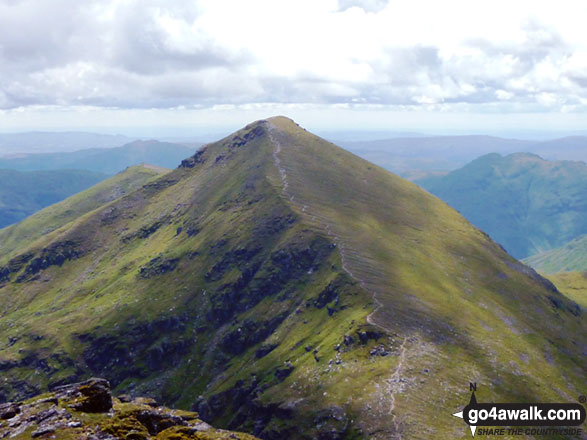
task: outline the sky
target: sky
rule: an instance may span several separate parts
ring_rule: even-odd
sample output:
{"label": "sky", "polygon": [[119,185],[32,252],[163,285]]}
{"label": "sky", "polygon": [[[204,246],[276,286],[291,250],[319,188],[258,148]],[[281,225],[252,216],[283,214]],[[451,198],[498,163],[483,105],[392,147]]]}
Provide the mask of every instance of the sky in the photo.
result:
{"label": "sky", "polygon": [[584,0],[534,1],[422,0],[83,0],[0,0],[0,131],[83,129],[122,132],[192,130],[212,131],[238,127],[253,120],[277,114],[287,115],[309,128],[320,130],[416,130],[459,131],[534,130],[587,131],[587,4]]}

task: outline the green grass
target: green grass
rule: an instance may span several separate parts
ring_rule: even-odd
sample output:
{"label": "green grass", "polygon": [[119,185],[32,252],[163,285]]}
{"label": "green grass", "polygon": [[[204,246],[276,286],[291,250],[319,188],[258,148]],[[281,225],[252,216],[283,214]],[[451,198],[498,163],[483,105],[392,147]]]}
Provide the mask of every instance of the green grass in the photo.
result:
{"label": "green grass", "polygon": [[[274,118],[270,137],[267,122],[256,123],[204,149],[192,168],[178,168],[105,205],[95,207],[49,233],[15,244],[5,263],[27,250],[37,255],[57,242],[74,242],[79,257],[43,269],[25,282],[15,281],[27,271],[23,266],[0,290],[0,342],[19,337],[0,346],[0,359],[19,365],[6,370],[0,392],[17,396],[19,379],[40,388],[75,371],[67,361],[81,369],[83,375],[104,375],[120,390],[153,396],[165,403],[189,409],[200,396],[209,400],[216,425],[252,431],[258,417],[267,419],[264,435],[309,439],[332,429],[344,431],[344,438],[389,438],[401,432],[404,438],[467,438],[466,426],[450,416],[468,402],[468,381],[479,383],[479,401],[566,401],[579,392],[585,373],[577,347],[584,343],[585,325],[571,303],[521,272],[527,270],[447,205],[417,187],[302,130],[286,118]],[[55,353],[63,353],[61,373],[37,373],[22,360],[30,353],[47,360]],[[178,260],[175,269],[143,278],[139,270],[155,261]],[[384,344],[389,356],[370,355],[378,344]],[[280,378],[276,370],[292,365],[291,375]],[[286,174],[287,190],[275,162],[276,156]],[[260,347],[275,347],[265,356],[256,355]],[[282,146],[276,154],[274,140]]]}
{"label": "green grass", "polygon": [[[579,337],[585,324],[569,312],[553,310],[544,288],[512,268],[515,261],[452,209],[412,184],[296,128],[288,120],[275,120],[281,132],[277,136],[284,147],[281,156],[286,168],[290,193],[295,194],[295,208],[304,215],[307,221],[337,237],[349,270],[374,294],[382,306],[373,316],[374,321],[402,338],[414,338],[407,346],[411,366],[428,365],[434,369],[449,364],[451,369],[444,368],[435,376],[437,388],[430,390],[416,382],[422,374],[412,372],[413,390],[398,397],[396,404],[408,431],[426,425],[436,430],[436,437],[446,428],[447,421],[434,410],[440,402],[457,407],[464,392],[449,385],[475,379],[491,388],[493,398],[520,400],[527,396],[518,384],[524,378],[536,389],[544,390],[578,386],[583,369],[578,362],[579,353],[569,357],[561,356],[560,362],[576,374],[569,383],[546,361],[544,353],[550,352],[549,342],[535,335],[548,335],[571,349],[569,341],[563,343],[559,325],[567,325],[572,338]],[[427,397],[422,414],[409,414],[424,393]],[[531,360],[514,368],[509,363],[520,364],[518,353],[524,353]],[[547,324],[537,316],[545,313],[553,318]],[[499,387],[494,384],[496,373],[501,377]]]}
{"label": "green grass", "polygon": [[547,275],[549,279],[553,282],[560,291],[572,300],[584,308],[587,308],[587,272],[562,272],[553,274]]}
{"label": "green grass", "polygon": [[539,271],[549,274],[554,274],[558,272],[587,271],[587,235],[583,235],[574,239],[565,245],[558,248],[543,252],[525,259],[524,262]]}

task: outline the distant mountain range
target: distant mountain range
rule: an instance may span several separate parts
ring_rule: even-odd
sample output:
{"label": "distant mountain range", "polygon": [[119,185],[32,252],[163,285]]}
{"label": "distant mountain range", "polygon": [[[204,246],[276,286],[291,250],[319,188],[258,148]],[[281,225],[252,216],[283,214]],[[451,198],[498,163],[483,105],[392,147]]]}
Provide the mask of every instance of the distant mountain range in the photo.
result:
{"label": "distant mountain range", "polygon": [[29,171],[25,172],[10,170],[0,169],[0,228],[22,220],[38,210],[58,202],[70,196],[86,189],[107,178],[107,174],[90,171],[79,170]]}
{"label": "distant mountain range", "polygon": [[407,178],[414,179],[422,177],[423,172],[450,172],[483,155],[491,153],[510,154],[523,151],[533,153],[552,160],[576,160],[587,161],[587,137],[580,136],[563,138],[542,142],[502,138],[489,136],[471,135],[473,136],[453,136],[403,137],[371,141],[339,141],[340,145],[352,152],[376,164]]}
{"label": "distant mountain range", "polygon": [[[31,172],[29,173],[39,177],[41,184],[53,188],[50,184],[52,179],[46,177],[54,174],[63,177],[61,184],[68,188],[68,191],[80,192],[63,201],[63,195],[59,194],[60,199],[55,201],[49,206],[30,217],[23,220],[16,224],[0,230],[0,255],[5,255],[22,245],[22,239],[32,242],[97,208],[105,205],[143,186],[153,179],[169,171],[165,169],[147,165],[128,167],[128,169],[84,191],[78,189],[73,185],[75,181],[71,176],[83,176],[96,174],[102,179],[106,178],[106,175],[83,171],[53,171]],[[26,199],[33,199],[39,192],[38,187],[36,191],[31,189],[32,196]],[[21,194],[22,190],[16,191],[12,194]],[[7,173],[26,174],[12,171]],[[6,171],[0,170],[0,175]]]}
{"label": "distant mountain range", "polygon": [[193,153],[197,147],[173,143],[151,140],[149,141],[135,141],[119,147],[109,148],[89,149],[66,153],[24,154],[17,157],[0,158],[0,168],[19,170],[42,170],[73,169],[94,171],[109,174],[113,174],[121,171],[127,167],[143,163],[147,163],[167,168],[174,168],[178,166],[181,160]]}
{"label": "distant mountain range", "polygon": [[[164,404],[197,411],[201,419],[218,427],[249,432],[263,439],[431,439],[448,440],[470,436],[467,425],[452,416],[470,400],[469,381],[479,383],[479,401],[518,402],[554,402],[575,398],[585,383],[584,349],[587,333],[582,309],[529,267],[521,264],[449,206],[421,188],[306,131],[285,117],[257,121],[219,141],[206,145],[169,172],[157,170],[134,188],[117,192],[120,182],[150,169],[133,168],[0,232],[0,346],[0,400],[30,397],[49,388],[94,377],[107,377],[116,395],[149,396]],[[128,419],[113,418],[112,423],[128,425]],[[135,407],[137,420],[144,410]]]}
{"label": "distant mountain range", "polygon": [[587,233],[587,163],[571,161],[547,161],[534,154],[520,153],[504,156],[494,153],[479,158],[463,167],[444,176],[431,177],[415,180],[418,184],[443,200],[463,214],[468,220],[488,234],[516,258],[523,258],[561,246],[579,235]]}
{"label": "distant mountain range", "polygon": [[23,133],[0,133],[0,158],[10,155],[51,152],[70,152],[84,149],[99,148],[108,148],[120,146],[134,140],[125,136],[80,132],[25,132]]}
{"label": "distant mountain range", "polygon": [[0,158],[0,228],[16,223],[42,208],[58,202],[74,194],[84,190],[104,179],[129,167],[145,163],[164,168],[176,168],[184,158],[192,154],[197,147],[172,143],[155,141],[135,141],[119,147],[90,149],[70,152],[19,155],[18,157]]}

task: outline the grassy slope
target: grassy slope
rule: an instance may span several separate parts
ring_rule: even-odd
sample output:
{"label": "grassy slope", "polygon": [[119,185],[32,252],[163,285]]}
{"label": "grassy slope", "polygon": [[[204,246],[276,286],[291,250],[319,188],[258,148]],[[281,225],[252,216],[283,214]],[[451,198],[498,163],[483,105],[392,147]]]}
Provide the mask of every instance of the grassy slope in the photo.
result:
{"label": "grassy slope", "polygon": [[[271,159],[271,147],[266,138],[255,139],[242,148],[233,146],[232,137],[206,149],[205,162],[192,169],[178,169],[149,185],[40,238],[32,247],[47,248],[50,243],[72,241],[85,256],[47,269],[27,283],[14,282],[18,274],[12,274],[10,283],[0,290],[4,311],[12,311],[0,324],[0,334],[21,338],[15,343],[4,345],[0,357],[19,362],[30,352],[60,354],[63,358],[84,361],[88,354],[88,343],[80,344],[79,334],[84,342],[93,337],[97,357],[85,367],[93,374],[105,374],[121,389],[135,387],[170,402],[189,407],[213,379],[216,384],[209,392],[231,388],[238,377],[250,378],[254,371],[267,387],[276,383],[275,368],[289,359],[315,360],[303,347],[309,343],[329,354],[345,332],[353,332],[368,311],[350,306],[359,301],[357,292],[348,292],[348,299],[339,298],[347,307],[337,313],[337,320],[330,319],[326,308],[309,307],[306,313],[298,313],[338,275],[337,255],[324,239],[299,222],[277,191],[267,180],[267,175],[277,174]],[[276,342],[287,341],[264,358],[258,359],[246,340],[244,354],[231,339],[247,319],[261,329],[275,327],[270,321],[279,316],[283,320],[278,331],[268,333]],[[48,363],[59,371],[53,374],[37,375],[29,368],[12,367],[6,374],[12,384],[25,381],[27,385],[15,390],[21,394],[76,374],[76,368],[68,367],[69,362],[53,357]],[[158,257],[180,260],[174,272],[147,279],[140,278],[138,269]],[[247,283],[248,297],[230,287],[247,270],[256,275]],[[223,267],[234,249],[259,252]],[[116,361],[107,357],[122,356],[142,344],[141,352],[131,358]],[[150,230],[156,224],[160,225],[157,230],[144,238],[136,232]],[[238,307],[242,312],[234,318],[231,312]],[[225,426],[231,424],[230,418],[222,420]]]}
{"label": "grassy slope", "polygon": [[557,287],[561,292],[580,305],[584,308],[587,308],[587,272],[562,272],[548,275],[548,277]]}
{"label": "grassy slope", "polygon": [[587,234],[576,238],[563,246],[558,248],[543,252],[525,259],[524,262],[541,272],[552,274],[559,272],[580,271],[587,271]]}
{"label": "grassy slope", "polygon": [[45,207],[58,202],[76,193],[84,190],[108,177],[104,174],[96,172],[69,169],[65,170],[23,172],[7,169],[0,169],[0,228],[17,222],[37,211]]}
{"label": "grassy slope", "polygon": [[[448,206],[411,184],[323,141],[308,133],[297,130],[289,121],[280,119],[274,123],[282,130],[276,135],[285,147],[281,156],[288,177],[289,191],[299,212],[303,210],[307,221],[337,237],[348,270],[355,275],[382,305],[373,316],[373,320],[395,334],[394,345],[406,340],[405,360],[401,373],[408,382],[395,386],[398,418],[406,423],[406,428],[426,425],[437,434],[447,428],[445,415],[435,410],[440,405],[456,409],[463,398],[463,387],[468,379],[486,385],[481,399],[524,400],[531,388],[542,399],[556,399],[560,391],[571,396],[578,392],[584,370],[579,361],[582,354],[565,337],[580,338],[585,329],[584,323],[567,310],[555,310],[549,297],[562,301],[560,294],[549,293],[543,286],[518,271],[526,270],[485,235]],[[397,372],[392,369],[378,377],[381,387]],[[559,368],[567,369],[573,378],[567,381],[558,372]],[[420,405],[427,409],[422,414],[412,413],[410,409]],[[556,346],[571,350],[575,355],[566,357]],[[433,379],[421,372],[424,367],[432,371]]]}
{"label": "grassy slope", "polygon": [[[71,241],[79,257],[30,276],[28,282],[14,282],[28,270],[22,267],[0,291],[2,308],[0,357],[7,380],[0,393],[31,393],[53,382],[90,374],[106,375],[120,390],[151,394],[168,403],[189,408],[200,394],[207,398],[210,418],[222,426],[253,431],[258,420],[266,438],[295,438],[345,428],[346,438],[388,438],[401,432],[407,438],[466,438],[465,426],[451,417],[468,399],[468,381],[479,382],[479,400],[514,401],[567,400],[579,392],[585,372],[580,362],[586,329],[573,304],[518,271],[526,270],[448,206],[409,183],[299,129],[286,118],[276,118],[270,138],[267,123],[255,124],[205,149],[192,168],[179,168],[142,188],[39,238],[30,249],[49,248],[51,243]],[[370,356],[370,350],[382,342],[391,356]],[[378,331],[383,337],[359,343],[359,332],[366,338]],[[36,357],[43,359],[48,366],[35,373]],[[161,261],[174,262],[174,268],[165,271]],[[262,347],[274,348],[264,356],[256,353]],[[278,371],[294,368],[285,379]]]}
{"label": "grassy slope", "polygon": [[587,202],[584,196],[587,191],[587,165],[583,162],[559,161],[546,161],[532,154],[517,153],[503,157],[497,154],[490,154],[477,159],[462,168],[442,177],[433,177],[416,182],[458,210],[472,223],[486,232],[517,258],[522,258],[560,246],[577,236],[587,231]]}
{"label": "grassy slope", "polygon": [[87,213],[139,188],[150,180],[165,173],[169,170],[148,165],[143,165],[128,168],[113,177],[67,199],[46,208],[17,224],[0,230],[0,265],[4,262],[15,249],[23,249],[40,237],[61,227]]}

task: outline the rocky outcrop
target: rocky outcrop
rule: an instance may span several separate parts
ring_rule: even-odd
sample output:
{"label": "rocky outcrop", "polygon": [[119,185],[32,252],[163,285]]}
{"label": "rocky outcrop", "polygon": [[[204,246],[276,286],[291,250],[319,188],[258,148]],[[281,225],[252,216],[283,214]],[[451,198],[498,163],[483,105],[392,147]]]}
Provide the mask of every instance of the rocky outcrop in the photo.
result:
{"label": "rocky outcrop", "polygon": [[25,275],[21,279],[26,279],[26,277],[33,275],[51,266],[62,266],[66,261],[78,258],[83,254],[80,244],[72,240],[67,240],[65,241],[55,243],[43,249],[42,250],[40,255],[32,260],[25,270]]}
{"label": "rocky outcrop", "polygon": [[14,273],[18,273],[26,263],[27,263],[34,257],[34,253],[26,253],[10,260],[7,266],[3,267],[0,267],[0,283],[5,282],[10,280],[10,274]]}
{"label": "rocky outcrop", "polygon": [[188,158],[181,161],[181,163],[178,168],[193,168],[198,164],[204,163],[205,161],[204,154],[207,150],[207,146],[204,146],[198,150],[194,155]]}
{"label": "rocky outcrop", "polygon": [[21,270],[26,265],[24,272],[15,280],[18,282],[24,282],[29,280],[41,271],[53,266],[61,266],[67,261],[77,259],[85,253],[78,242],[71,240],[67,240],[62,242],[58,242],[40,250],[36,258],[34,253],[30,252],[20,255],[10,260],[6,266],[0,268],[0,283],[10,281],[12,274],[18,274]]}
{"label": "rocky outcrop", "polygon": [[119,399],[112,396],[109,383],[105,379],[93,378],[84,382],[57,387],[54,391],[23,402],[1,404],[0,409],[0,438],[73,438],[83,440],[113,440],[117,439],[136,440],[188,440],[192,439],[207,440],[221,439],[256,440],[252,435],[215,429],[200,419],[197,413],[160,407],[151,399],[139,398],[132,399],[128,396],[123,396]]}
{"label": "rocky outcrop", "polygon": [[[118,386],[123,380],[129,377],[144,377],[155,372],[160,372],[178,365],[189,349],[190,343],[184,334],[186,330],[186,323],[190,318],[189,314],[181,316],[159,316],[149,322],[126,323],[115,332],[109,332],[101,334],[89,333],[78,335],[79,340],[87,345],[83,353],[84,364],[93,375],[107,376],[114,386]],[[120,338],[120,334],[124,334],[124,338]]]}
{"label": "rocky outcrop", "polygon": [[71,400],[75,401],[68,406],[79,411],[90,413],[95,413],[108,412],[112,407],[112,399],[109,382],[104,379],[93,378],[85,382],[71,385],[66,385],[55,388],[55,398],[65,398]]}
{"label": "rocky outcrop", "polygon": [[150,260],[148,264],[144,266],[139,269],[139,276],[142,278],[147,279],[167,273],[173,271],[177,267],[179,260],[178,258],[167,259],[160,256],[154,258]]}

